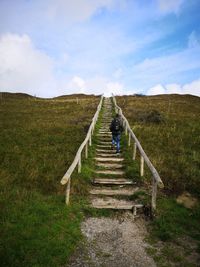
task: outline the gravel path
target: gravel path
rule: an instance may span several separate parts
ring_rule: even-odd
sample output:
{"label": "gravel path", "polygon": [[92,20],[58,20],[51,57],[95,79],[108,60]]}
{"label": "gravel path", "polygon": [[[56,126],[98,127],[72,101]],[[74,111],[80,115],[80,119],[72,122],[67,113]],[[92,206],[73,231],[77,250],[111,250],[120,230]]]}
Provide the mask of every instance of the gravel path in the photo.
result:
{"label": "gravel path", "polygon": [[86,237],[86,241],[81,244],[71,259],[68,266],[71,267],[132,267],[152,267],[156,266],[155,262],[146,253],[144,248],[150,246],[144,242],[146,231],[143,220],[138,218],[137,222],[133,220],[133,215],[128,212],[118,218],[88,218],[82,225],[82,234]]}

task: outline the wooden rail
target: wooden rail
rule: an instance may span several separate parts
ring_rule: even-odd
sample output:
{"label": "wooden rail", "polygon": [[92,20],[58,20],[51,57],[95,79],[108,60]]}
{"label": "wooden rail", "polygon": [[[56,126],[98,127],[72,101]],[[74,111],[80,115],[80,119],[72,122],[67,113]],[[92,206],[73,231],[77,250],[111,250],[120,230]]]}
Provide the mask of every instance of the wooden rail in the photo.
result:
{"label": "wooden rail", "polygon": [[88,158],[88,145],[91,146],[92,144],[92,137],[97,120],[102,106],[103,100],[103,96],[101,96],[101,99],[96,112],[93,118],[90,126],[85,139],[82,144],[81,144],[71,165],[63,177],[61,181],[62,186],[63,185],[67,184],[66,195],[66,202],[67,206],[69,204],[70,188],[71,176],[73,172],[77,165],[78,165],[78,173],[82,172],[81,171],[81,164],[82,152],[85,147],[85,157]]}
{"label": "wooden rail", "polygon": [[115,110],[116,114],[117,113],[121,116],[124,128],[125,128],[125,132],[126,136],[128,133],[129,137],[128,143],[129,147],[132,139],[134,141],[133,150],[133,160],[137,159],[136,158],[137,149],[140,153],[140,175],[143,176],[144,174],[144,164],[145,162],[149,169],[152,174],[152,202],[151,200],[152,209],[155,210],[156,208],[157,187],[158,186],[163,189],[164,185],[157,171],[153,165],[144,151],[140,143],[135,135],[132,130],[127,119],[126,118],[123,114],[121,108],[117,105],[116,100],[114,95],[112,96]]}

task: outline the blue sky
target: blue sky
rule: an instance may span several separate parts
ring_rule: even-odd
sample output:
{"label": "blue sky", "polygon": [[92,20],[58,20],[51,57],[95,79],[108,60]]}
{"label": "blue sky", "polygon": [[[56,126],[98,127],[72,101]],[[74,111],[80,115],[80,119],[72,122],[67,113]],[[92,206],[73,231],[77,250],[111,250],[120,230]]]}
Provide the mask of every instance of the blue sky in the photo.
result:
{"label": "blue sky", "polygon": [[23,92],[44,97],[50,97],[65,94],[78,93],[111,94],[132,94],[139,93],[146,94],[175,93],[200,95],[200,0],[72,0],[0,0],[0,91]]}

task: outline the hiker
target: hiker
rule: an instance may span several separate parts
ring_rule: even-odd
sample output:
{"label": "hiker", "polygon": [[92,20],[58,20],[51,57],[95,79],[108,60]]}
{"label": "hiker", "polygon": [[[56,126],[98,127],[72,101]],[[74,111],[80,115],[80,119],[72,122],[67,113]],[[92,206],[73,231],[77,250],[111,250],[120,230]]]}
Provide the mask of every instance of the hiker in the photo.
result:
{"label": "hiker", "polygon": [[110,130],[112,133],[112,146],[113,148],[115,144],[116,146],[116,153],[119,153],[120,151],[120,137],[123,130],[123,127],[119,114],[116,114],[115,118],[112,121],[110,126]]}

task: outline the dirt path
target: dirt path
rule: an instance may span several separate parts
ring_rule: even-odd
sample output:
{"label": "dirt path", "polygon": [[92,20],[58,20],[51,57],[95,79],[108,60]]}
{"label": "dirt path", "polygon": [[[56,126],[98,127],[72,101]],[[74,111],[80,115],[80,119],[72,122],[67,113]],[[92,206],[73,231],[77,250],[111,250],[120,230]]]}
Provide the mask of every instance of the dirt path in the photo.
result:
{"label": "dirt path", "polygon": [[85,241],[81,244],[71,259],[68,265],[70,267],[133,267],[152,267],[156,266],[155,262],[149,257],[145,251],[145,247],[150,247],[144,240],[146,233],[144,222],[142,219],[137,219],[135,222],[133,216],[130,212],[126,212],[118,218],[89,218],[83,223],[81,228],[82,232],[85,237]]}

